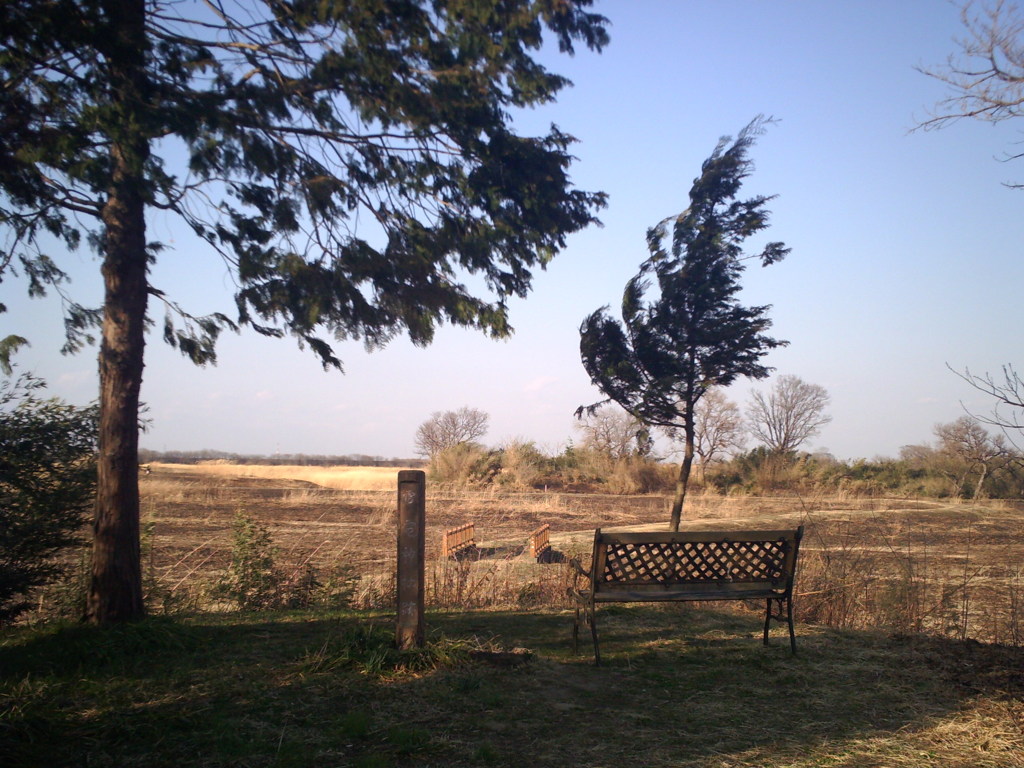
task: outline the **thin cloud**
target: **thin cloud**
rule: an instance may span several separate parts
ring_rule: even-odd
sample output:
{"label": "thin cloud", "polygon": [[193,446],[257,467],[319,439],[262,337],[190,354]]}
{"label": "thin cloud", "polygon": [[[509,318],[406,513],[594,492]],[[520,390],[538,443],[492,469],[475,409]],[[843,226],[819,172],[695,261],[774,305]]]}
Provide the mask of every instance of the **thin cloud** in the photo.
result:
{"label": "thin cloud", "polygon": [[530,380],[525,386],[523,391],[533,393],[542,391],[559,381],[559,377],[546,376],[542,376]]}

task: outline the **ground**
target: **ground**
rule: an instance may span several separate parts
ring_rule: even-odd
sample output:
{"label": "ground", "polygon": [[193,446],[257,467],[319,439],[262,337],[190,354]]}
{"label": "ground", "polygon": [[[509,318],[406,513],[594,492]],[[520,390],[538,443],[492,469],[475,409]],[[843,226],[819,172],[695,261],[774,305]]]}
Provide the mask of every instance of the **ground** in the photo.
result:
{"label": "ground", "polygon": [[[894,629],[940,628],[945,633],[985,640],[1024,642],[1024,502],[993,501],[976,504],[953,500],[845,497],[791,494],[771,498],[693,494],[685,509],[683,528],[769,528],[806,526],[797,591],[797,617],[846,626],[877,624],[879,610]],[[340,568],[361,581],[363,607],[379,607],[386,599],[396,554],[396,490],[394,469],[235,466],[217,463],[209,465],[153,465],[141,478],[144,526],[148,532],[146,567],[165,589],[184,590],[226,567],[230,554],[232,521],[240,511],[267,525],[283,567],[315,566],[327,572]],[[663,528],[668,520],[669,498],[657,495],[628,496],[427,486],[428,597],[438,606],[538,603],[563,595],[567,573],[533,563],[525,549],[530,532],[543,523],[551,525],[551,542],[560,559],[588,556],[594,528]],[[471,564],[454,564],[438,556],[444,530],[469,522],[475,523],[479,559]]]}
{"label": "ground", "polygon": [[[186,601],[166,600],[174,615],[104,629],[73,623],[15,627],[0,632],[0,765],[12,768],[47,766],[218,768],[413,767],[770,768],[1024,768],[1024,650],[1021,646],[1023,510],[1007,503],[964,504],[918,499],[696,497],[688,507],[686,527],[808,527],[797,580],[798,654],[793,656],[781,628],[767,649],[760,643],[761,615],[736,606],[616,605],[600,607],[603,665],[595,668],[587,647],[571,653],[572,612],[564,603],[565,563],[536,564],[524,551],[527,536],[538,524],[549,523],[557,551],[586,557],[594,527],[664,527],[668,506],[665,498],[430,489],[427,502],[430,600],[425,648],[402,652],[394,648],[394,615],[385,590],[396,548],[395,489],[347,490],[329,476],[244,477],[236,470],[157,466],[142,479],[148,588],[162,595],[196,595],[229,564],[232,521],[240,511],[266,524],[284,564],[315,563],[325,572],[342,565],[362,581],[379,580],[379,608],[244,613],[208,604],[199,612],[180,612]],[[474,521],[481,541],[477,557],[457,562],[435,556],[443,529]]]}

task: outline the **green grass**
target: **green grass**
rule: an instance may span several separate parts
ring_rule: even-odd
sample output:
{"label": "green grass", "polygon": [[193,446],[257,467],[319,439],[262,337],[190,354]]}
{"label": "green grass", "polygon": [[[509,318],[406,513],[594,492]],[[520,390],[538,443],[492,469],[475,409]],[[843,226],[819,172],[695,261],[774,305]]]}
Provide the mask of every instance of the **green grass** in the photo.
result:
{"label": "green grass", "polygon": [[[557,611],[430,614],[428,647],[407,653],[393,649],[392,617],[381,613],[206,615],[190,619],[158,619],[101,630],[81,625],[10,629],[0,636],[0,765],[9,768],[53,766],[364,766],[699,766],[703,768],[913,766],[1004,768],[1024,765],[1024,650],[968,643],[800,627],[798,656],[792,657],[782,633],[762,647],[758,615],[672,606],[612,606],[599,611],[604,666],[594,668],[588,644],[574,657],[570,647],[571,614]],[[471,651],[528,648],[523,663],[489,663]]]}

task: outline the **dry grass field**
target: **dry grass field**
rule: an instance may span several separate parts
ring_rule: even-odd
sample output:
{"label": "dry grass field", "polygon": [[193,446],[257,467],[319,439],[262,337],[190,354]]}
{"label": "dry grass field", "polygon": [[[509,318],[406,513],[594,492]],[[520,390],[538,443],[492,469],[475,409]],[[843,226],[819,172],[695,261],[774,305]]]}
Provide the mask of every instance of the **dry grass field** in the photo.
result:
{"label": "dry grass field", "polygon": [[222,478],[231,483],[239,478],[250,478],[291,483],[295,481],[329,489],[361,491],[389,491],[394,489],[399,469],[387,467],[332,467],[308,466],[232,464],[221,459],[194,464],[156,464],[162,474],[172,474],[178,478],[193,477],[197,480],[210,481]]}
{"label": "dry grass field", "polygon": [[[396,489],[365,487],[394,481],[394,470],[359,474],[358,470],[155,465],[143,476],[146,585],[153,615],[142,622],[98,629],[69,622],[27,623],[0,634],[0,765],[21,768],[44,766],[251,768],[479,768],[646,766],[657,768],[1024,768],[1024,650],[1021,634],[1024,509],[1006,503],[960,504],[918,499],[696,497],[688,507],[687,527],[807,526],[796,590],[798,654],[792,656],[781,629],[768,649],[759,642],[761,616],[739,606],[615,605],[601,608],[602,666],[596,668],[586,646],[575,656],[569,639],[572,616],[563,599],[569,569],[563,563],[537,564],[524,550],[529,531],[548,522],[558,553],[587,555],[594,527],[661,528],[667,517],[666,498],[428,489],[428,637],[423,649],[396,650],[389,576],[394,570]],[[321,582],[345,579],[343,601],[311,610],[239,612],[210,588],[231,564],[233,523],[241,513],[259,522],[274,539],[276,567],[288,574],[316,569]],[[436,557],[443,529],[474,521],[479,545],[472,557],[456,561]]]}
{"label": "dry grass field", "polygon": [[[973,504],[921,499],[872,498],[726,497],[699,494],[688,502],[684,528],[806,526],[796,604],[799,619],[841,627],[887,626],[897,631],[927,630],[948,636],[1024,644],[1024,506],[1008,502]],[[395,556],[396,472],[394,468],[252,466],[212,463],[197,465],[155,465],[141,478],[148,575],[171,602],[203,602],[202,587],[226,567],[230,557],[232,522],[240,512],[262,523],[272,536],[279,566],[289,573],[313,567],[322,575],[347,578],[357,607],[387,607]],[[560,603],[568,576],[565,566],[535,564],[525,550],[529,533],[542,523],[550,524],[553,549],[562,556],[588,555],[594,528],[655,529],[665,526],[669,499],[657,495],[618,496],[427,487],[428,599],[434,607],[509,607]],[[436,557],[443,530],[468,522],[475,523],[478,547],[475,558],[458,563]]]}

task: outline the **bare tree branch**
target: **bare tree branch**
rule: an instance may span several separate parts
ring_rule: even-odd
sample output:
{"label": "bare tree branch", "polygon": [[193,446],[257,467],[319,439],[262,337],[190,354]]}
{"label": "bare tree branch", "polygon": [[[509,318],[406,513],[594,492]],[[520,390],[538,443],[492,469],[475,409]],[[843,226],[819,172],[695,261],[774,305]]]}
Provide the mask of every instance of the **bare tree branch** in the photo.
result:
{"label": "bare tree branch", "polygon": [[[917,67],[920,72],[948,86],[950,95],[938,103],[934,112],[917,125],[922,130],[938,129],[964,118],[996,123],[1024,117],[1024,11],[1015,3],[1002,0],[968,0],[961,5],[960,16],[967,36],[956,41],[961,53],[948,56],[946,64],[936,67]],[[1023,153],[1007,153],[1002,159],[1006,161],[1020,158]],[[1023,185],[1009,183],[1010,187],[1018,188]]]}
{"label": "bare tree branch", "polygon": [[1024,381],[1011,364],[1003,366],[1001,381],[988,372],[981,376],[972,374],[969,369],[965,369],[962,373],[948,366],[953,373],[979,391],[995,399],[996,402],[991,412],[985,416],[975,414],[965,407],[963,408],[971,417],[984,424],[1001,429],[1008,440],[1017,448],[1021,447],[1016,440],[1020,439],[1018,433],[1024,433]]}

